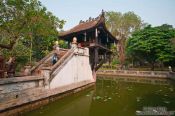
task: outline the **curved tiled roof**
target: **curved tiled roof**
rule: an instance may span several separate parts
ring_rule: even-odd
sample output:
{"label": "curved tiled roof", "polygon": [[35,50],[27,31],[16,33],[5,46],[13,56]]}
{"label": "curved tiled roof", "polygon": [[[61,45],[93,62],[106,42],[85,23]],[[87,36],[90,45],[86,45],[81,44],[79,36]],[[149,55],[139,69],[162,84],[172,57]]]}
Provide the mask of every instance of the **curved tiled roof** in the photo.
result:
{"label": "curved tiled roof", "polygon": [[80,21],[80,23],[76,26],[67,31],[61,32],[59,35],[60,38],[64,39],[69,36],[79,33],[89,30],[93,28],[95,28],[99,26],[100,25],[102,25],[103,29],[107,32],[110,37],[116,41],[117,41],[117,40],[108,30],[105,25],[105,20],[104,13],[102,10],[102,14],[96,18],[95,19],[89,18],[89,20],[85,21],[86,22]]}
{"label": "curved tiled roof", "polygon": [[76,33],[90,29],[97,26],[102,23],[104,23],[104,16],[102,13],[100,16],[94,19],[89,18],[89,20],[85,22],[81,21],[80,21],[79,25],[76,26],[67,31],[62,32],[58,35],[61,37],[63,37],[69,35],[73,33]]}

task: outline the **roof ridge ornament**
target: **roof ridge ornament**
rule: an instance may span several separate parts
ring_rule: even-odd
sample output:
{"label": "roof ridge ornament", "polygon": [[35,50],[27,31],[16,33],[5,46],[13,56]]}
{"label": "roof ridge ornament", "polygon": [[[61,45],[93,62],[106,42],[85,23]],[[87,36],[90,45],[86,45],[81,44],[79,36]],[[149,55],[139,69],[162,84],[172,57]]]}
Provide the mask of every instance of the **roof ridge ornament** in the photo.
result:
{"label": "roof ridge ornament", "polygon": [[84,21],[82,20],[80,20],[79,24],[80,24],[93,21],[96,20],[97,20],[101,17],[104,17],[105,13],[105,12],[102,8],[102,10],[101,14],[97,17],[95,18],[89,17],[89,19]]}
{"label": "roof ridge ornament", "polygon": [[80,24],[84,23],[83,19],[82,21],[81,19],[79,23]]}
{"label": "roof ridge ornament", "polygon": [[102,12],[101,15],[104,16],[105,14],[105,12],[102,8]]}
{"label": "roof ridge ornament", "polygon": [[89,17],[89,21],[92,21],[92,17]]}

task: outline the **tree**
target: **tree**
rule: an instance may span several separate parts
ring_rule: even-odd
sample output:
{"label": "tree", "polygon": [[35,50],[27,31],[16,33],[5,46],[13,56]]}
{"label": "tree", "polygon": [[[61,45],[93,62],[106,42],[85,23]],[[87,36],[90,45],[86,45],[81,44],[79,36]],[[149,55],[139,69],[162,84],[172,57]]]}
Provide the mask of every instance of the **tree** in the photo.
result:
{"label": "tree", "polygon": [[41,2],[40,2],[36,0],[0,0],[0,39],[8,39],[9,41],[9,43],[0,43],[0,48],[7,49],[12,49],[17,40],[21,39],[22,38],[36,38],[37,35],[44,37],[52,35],[53,37],[53,34],[56,38],[57,32],[57,28],[62,28],[64,21],[62,20],[60,20],[56,17],[51,14],[53,13],[48,12],[46,8],[42,6]]}
{"label": "tree", "polygon": [[174,38],[175,36],[175,29],[172,28],[172,26],[166,25],[164,23],[164,25],[156,27],[151,27],[151,25],[148,26],[141,30],[137,31],[133,33],[131,39],[130,37],[127,43],[127,54],[129,58],[133,58],[139,61],[146,62],[148,62],[151,66],[152,70],[154,70],[154,67],[156,63],[160,63],[160,62],[164,64],[172,62],[175,60],[175,51],[173,47],[172,38]]}
{"label": "tree", "polygon": [[11,56],[16,56],[16,61],[18,65],[17,66],[17,70],[18,70],[26,64],[29,60],[29,58],[28,58],[30,54],[30,48],[29,48],[23,44],[23,39],[22,41],[21,39],[17,41],[12,50],[9,51],[8,49],[3,49],[0,51],[3,55],[4,58],[7,59]]}
{"label": "tree", "polygon": [[17,60],[21,59],[19,60],[21,64],[27,63],[29,60],[29,56],[31,61],[35,61],[40,59],[45,55],[49,52],[48,51],[52,50],[53,41],[56,41],[58,37],[58,33],[57,29],[62,29],[63,25],[64,25],[65,21],[60,19],[56,17],[43,6],[42,5],[38,0],[0,0],[0,54],[3,54],[4,57],[7,58],[11,55],[15,55]]}
{"label": "tree", "polygon": [[107,27],[110,31],[118,40],[118,46],[117,44],[119,60],[122,66],[124,65],[125,59],[125,46],[126,40],[132,33],[133,32],[136,30],[140,29],[143,24],[142,25],[142,21],[140,17],[133,12],[128,12],[123,14],[119,12],[115,12],[111,11],[112,12],[107,12],[105,18],[106,16],[106,21]]}

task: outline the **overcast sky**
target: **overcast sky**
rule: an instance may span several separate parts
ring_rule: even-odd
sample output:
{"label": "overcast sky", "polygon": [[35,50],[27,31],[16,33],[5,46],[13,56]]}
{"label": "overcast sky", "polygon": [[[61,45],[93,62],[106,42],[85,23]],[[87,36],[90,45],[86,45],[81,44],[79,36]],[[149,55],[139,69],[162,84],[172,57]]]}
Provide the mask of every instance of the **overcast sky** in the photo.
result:
{"label": "overcast sky", "polygon": [[132,11],[139,15],[143,21],[153,25],[154,26],[160,25],[166,23],[167,23],[174,26],[175,28],[175,0],[102,0],[54,0],[40,0],[44,6],[46,6],[49,11],[50,11],[59,18],[62,19],[66,20],[66,25],[65,23],[64,30],[65,30],[69,29],[78,24],[80,20],[86,20],[90,17],[96,17],[100,14],[102,9],[106,11],[115,11],[124,13],[125,12]]}

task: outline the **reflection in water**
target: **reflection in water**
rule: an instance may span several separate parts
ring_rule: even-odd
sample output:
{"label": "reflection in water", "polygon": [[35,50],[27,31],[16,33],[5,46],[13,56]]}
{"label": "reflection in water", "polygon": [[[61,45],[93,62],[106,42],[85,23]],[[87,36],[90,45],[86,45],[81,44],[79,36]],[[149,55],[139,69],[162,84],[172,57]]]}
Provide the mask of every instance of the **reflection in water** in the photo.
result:
{"label": "reflection in water", "polygon": [[161,80],[155,79],[150,80],[142,78],[131,78],[122,78],[112,79],[99,77],[97,81],[96,86],[89,90],[86,90],[70,96],[64,98],[52,103],[37,110],[25,114],[23,115],[30,116],[41,116],[39,115],[46,116],[135,116],[136,111],[140,110],[144,107],[155,107],[162,106],[167,108],[167,110],[175,110],[175,83],[167,80]]}
{"label": "reflection in water", "polygon": [[32,111],[23,115],[28,116],[89,116],[90,107],[93,93],[93,87],[88,90],[86,90],[82,92],[74,94],[70,96],[68,96],[62,99],[60,99],[47,105],[42,107],[39,109]]}

